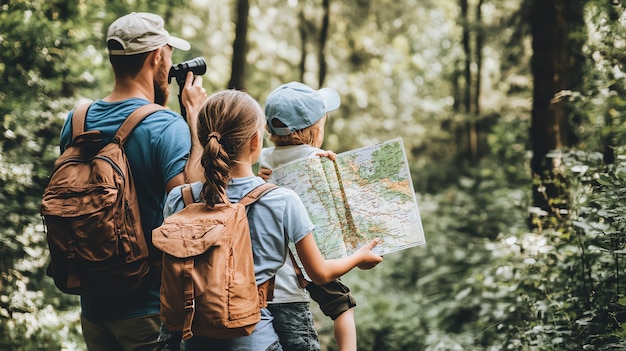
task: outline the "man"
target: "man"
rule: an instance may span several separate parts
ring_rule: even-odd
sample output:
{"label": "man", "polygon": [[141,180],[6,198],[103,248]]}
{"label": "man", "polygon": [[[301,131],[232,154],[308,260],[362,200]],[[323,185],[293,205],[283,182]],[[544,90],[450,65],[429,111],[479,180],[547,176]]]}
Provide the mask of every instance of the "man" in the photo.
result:
{"label": "man", "polygon": [[[118,19],[108,27],[107,42],[109,57],[115,76],[115,84],[109,95],[93,103],[86,116],[86,130],[100,130],[103,136],[103,143],[108,142],[128,115],[140,106],[153,102],[165,105],[169,94],[168,74],[172,64],[172,49],[189,50],[190,44],[185,40],[171,36],[164,28],[163,19],[155,14],[133,12]],[[169,110],[159,111],[149,116],[137,126],[127,141],[125,147],[136,189],[143,227],[152,260],[159,263],[161,253],[152,246],[151,231],[162,223],[163,202],[170,189],[189,180],[200,179],[197,170],[187,172],[186,164],[191,148],[191,134],[195,135],[197,116],[200,107],[207,95],[202,86],[201,78],[193,79],[193,74],[189,72],[183,92],[183,100],[190,125],[178,114]],[[151,269],[150,278],[142,287],[131,293],[100,297],[81,295],[81,322],[83,335],[89,351],[132,350],[156,350],[160,326],[159,278],[161,270],[156,266]],[[71,111],[61,133],[61,150],[65,149],[71,141]]]}

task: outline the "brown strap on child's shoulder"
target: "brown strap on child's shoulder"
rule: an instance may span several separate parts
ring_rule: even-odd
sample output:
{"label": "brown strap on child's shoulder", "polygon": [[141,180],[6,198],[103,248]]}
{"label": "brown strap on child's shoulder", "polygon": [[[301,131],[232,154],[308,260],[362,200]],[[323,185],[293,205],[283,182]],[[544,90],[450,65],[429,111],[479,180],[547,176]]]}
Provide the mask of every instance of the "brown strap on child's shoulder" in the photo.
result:
{"label": "brown strap on child's shoulder", "polygon": [[[241,199],[239,203],[245,206],[247,206],[255,202],[268,192],[279,187],[275,184],[269,183],[265,183],[258,186],[252,190]],[[186,184],[181,187],[181,194],[185,206],[194,203],[193,193],[190,184]]]}
{"label": "brown strap on child's shoulder", "polygon": [[255,202],[267,193],[279,187],[275,184],[271,183],[263,183],[252,190],[241,199],[239,203],[245,206],[247,206]]}
{"label": "brown strap on child's shoulder", "polygon": [[297,277],[299,286],[304,289],[309,283],[309,282],[304,276],[291,250],[292,249],[288,249],[288,253],[291,261],[294,267],[295,272]]}
{"label": "brown strap on child's shoulder", "polygon": [[262,308],[267,307],[267,301],[271,301],[273,300],[275,277],[274,275],[273,277],[257,286],[259,297],[260,304]]}
{"label": "brown strap on child's shoulder", "polygon": [[184,204],[186,206],[190,204],[194,203],[193,194],[190,184],[184,184],[181,188],[181,192]]}

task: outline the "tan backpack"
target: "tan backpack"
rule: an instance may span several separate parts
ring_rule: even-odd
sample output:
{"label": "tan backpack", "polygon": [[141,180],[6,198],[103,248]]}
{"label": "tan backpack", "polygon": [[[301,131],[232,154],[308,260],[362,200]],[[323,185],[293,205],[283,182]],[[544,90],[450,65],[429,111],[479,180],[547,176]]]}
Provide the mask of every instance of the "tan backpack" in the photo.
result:
{"label": "tan backpack", "polygon": [[89,104],[84,104],[77,108],[72,117],[72,142],[56,161],[48,183],[43,194],[40,212],[44,220],[51,261],[46,273],[53,278],[56,286],[62,291],[70,294],[103,295],[127,291],[137,288],[149,271],[148,250],[141,224],[139,209],[130,167],[123,148],[128,137],[134,129],[145,117],[164,108],[155,104],[144,105],[129,115],[114,136],[112,142],[100,148],[101,134],[98,130],[84,131],[84,123]]}
{"label": "tan backpack", "polygon": [[222,339],[250,335],[261,318],[260,309],[267,306],[267,301],[272,299],[274,277],[257,287],[255,276],[253,255],[246,207],[277,187],[273,184],[266,183],[254,189],[237,203],[220,203],[211,208],[207,207],[205,203],[194,203],[190,185],[185,185],[181,189],[186,208],[164,219],[163,225],[153,230],[153,244],[164,252],[162,268],[161,291],[161,318],[167,330],[181,332],[184,340],[194,335],[202,337]]}

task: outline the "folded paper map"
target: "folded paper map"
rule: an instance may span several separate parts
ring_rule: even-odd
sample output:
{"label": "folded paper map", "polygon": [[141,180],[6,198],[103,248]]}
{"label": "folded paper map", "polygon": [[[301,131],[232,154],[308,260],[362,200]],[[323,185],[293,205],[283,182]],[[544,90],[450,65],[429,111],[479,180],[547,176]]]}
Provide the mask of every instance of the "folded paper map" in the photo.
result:
{"label": "folded paper map", "polygon": [[325,157],[310,157],[294,161],[273,169],[269,181],[291,189],[298,193],[309,213],[311,219],[316,226],[314,232],[315,239],[324,257],[328,259],[342,257],[350,254],[364,244],[375,238],[382,240],[373,250],[381,255],[424,244],[425,239],[408,163],[402,139],[398,138],[388,141],[338,154],[334,162]]}

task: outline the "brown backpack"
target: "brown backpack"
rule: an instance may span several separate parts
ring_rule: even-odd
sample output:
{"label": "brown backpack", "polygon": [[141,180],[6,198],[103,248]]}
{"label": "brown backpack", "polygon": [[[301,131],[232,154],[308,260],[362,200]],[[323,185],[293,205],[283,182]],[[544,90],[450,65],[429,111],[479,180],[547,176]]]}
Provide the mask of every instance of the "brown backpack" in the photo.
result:
{"label": "brown backpack", "polygon": [[163,225],[153,230],[153,244],[164,252],[162,268],[161,289],[161,318],[166,328],[171,331],[182,332],[182,338],[187,339],[194,335],[202,337],[222,339],[250,335],[261,318],[260,308],[267,306],[267,300],[271,300],[273,292],[273,278],[256,287],[253,256],[246,207],[277,187],[273,184],[266,183],[254,189],[237,203],[220,203],[211,208],[207,207],[205,203],[194,203],[190,185],[185,185],[181,189],[186,208],[164,219]]}
{"label": "brown backpack", "polygon": [[149,271],[148,250],[141,224],[139,209],[130,167],[123,148],[126,140],[134,129],[145,117],[164,108],[155,104],[143,105],[128,116],[109,144],[99,148],[102,134],[98,130],[84,131],[84,123],[89,104],[77,107],[72,119],[72,142],[56,161],[53,171],[43,195],[40,212],[43,217],[51,259],[46,273],[53,278],[56,286],[62,291],[69,294],[102,295],[127,291],[137,288]]}

